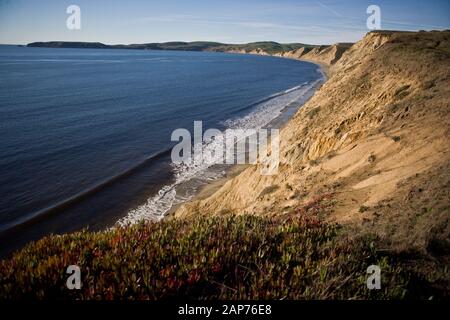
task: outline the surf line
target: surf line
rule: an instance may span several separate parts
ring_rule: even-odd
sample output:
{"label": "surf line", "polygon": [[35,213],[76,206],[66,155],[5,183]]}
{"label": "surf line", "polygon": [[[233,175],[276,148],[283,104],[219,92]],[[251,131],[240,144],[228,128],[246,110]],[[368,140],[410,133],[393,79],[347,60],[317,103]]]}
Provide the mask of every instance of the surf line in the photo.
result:
{"label": "surf line", "polygon": [[[194,121],[194,137],[193,141],[189,130],[183,128],[179,128],[173,131],[171,137],[171,141],[179,141],[173,148],[171,154],[172,162],[176,164],[188,164],[198,166],[207,163],[208,165],[217,164],[263,164],[260,171],[262,175],[271,175],[277,173],[279,164],[279,130],[262,128],[256,129],[226,129],[224,133],[218,129],[210,128],[203,133],[202,126],[202,121]],[[212,146],[208,150],[202,146]],[[218,143],[212,144],[213,140]],[[194,144],[192,147],[192,140]]]}

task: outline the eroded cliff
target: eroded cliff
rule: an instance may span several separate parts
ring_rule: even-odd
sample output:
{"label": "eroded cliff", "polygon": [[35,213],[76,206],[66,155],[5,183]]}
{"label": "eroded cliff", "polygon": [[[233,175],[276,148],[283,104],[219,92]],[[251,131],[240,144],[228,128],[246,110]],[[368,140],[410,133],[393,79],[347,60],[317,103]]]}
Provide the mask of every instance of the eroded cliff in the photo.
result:
{"label": "eroded cliff", "polygon": [[270,176],[261,175],[258,166],[252,166],[228,181],[215,193],[206,198],[185,204],[177,210],[175,217],[204,214],[222,214],[226,213],[268,215],[285,214],[323,194],[332,194],[333,202],[324,219],[341,223],[357,233],[364,232],[374,233],[383,238],[388,246],[399,250],[412,248],[422,251],[428,251],[434,242],[448,249],[450,200],[450,32],[380,32],[368,33],[363,39],[341,54],[337,46],[320,49],[313,49],[306,54],[299,52],[299,57],[330,65],[331,77],[297,113],[281,131],[280,166],[278,174]]}

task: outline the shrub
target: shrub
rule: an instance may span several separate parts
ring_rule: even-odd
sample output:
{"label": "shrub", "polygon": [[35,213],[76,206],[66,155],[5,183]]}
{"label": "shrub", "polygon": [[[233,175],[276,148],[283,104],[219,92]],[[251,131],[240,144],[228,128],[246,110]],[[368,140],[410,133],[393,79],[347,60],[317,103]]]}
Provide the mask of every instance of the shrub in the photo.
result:
{"label": "shrub", "polygon": [[[85,231],[59,236],[50,236],[30,244],[11,258],[0,263],[0,297],[10,299],[158,299],[181,297],[199,299],[323,299],[402,298],[408,296],[407,284],[409,276],[401,271],[393,259],[377,254],[370,239],[351,240],[341,236],[339,225],[322,223],[315,214],[320,210],[320,198],[289,215],[266,218],[248,215],[204,216],[187,219],[170,219],[157,223],[146,223],[95,233]],[[371,263],[381,266],[383,285],[382,289],[369,291],[366,287],[366,269]],[[65,283],[68,276],[65,272],[68,265],[76,264],[81,268],[82,286],[81,290],[67,290]]]}

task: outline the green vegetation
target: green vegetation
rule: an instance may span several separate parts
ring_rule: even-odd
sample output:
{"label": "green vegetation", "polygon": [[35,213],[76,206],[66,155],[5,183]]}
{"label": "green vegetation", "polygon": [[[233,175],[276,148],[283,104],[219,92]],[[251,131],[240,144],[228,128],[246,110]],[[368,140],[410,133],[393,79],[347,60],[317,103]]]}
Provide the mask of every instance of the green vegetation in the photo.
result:
{"label": "green vegetation", "polygon": [[309,45],[300,43],[282,44],[275,42],[266,41],[268,42],[256,42],[245,44],[237,44],[239,45],[228,44],[212,48],[209,50],[218,51],[243,50],[246,52],[249,52],[255,50],[261,50],[270,54],[290,51],[298,49],[304,47],[309,49],[317,46]]}
{"label": "green vegetation", "polygon": [[[402,270],[394,258],[381,255],[374,249],[373,239],[351,240],[342,236],[339,225],[321,223],[317,217],[323,207],[322,202],[330,197],[322,197],[315,200],[290,215],[267,218],[247,215],[203,216],[190,219],[170,219],[157,223],[142,223],[134,226],[94,233],[86,231],[60,236],[50,236],[29,245],[11,258],[0,263],[0,298],[59,299],[159,299],[175,297],[186,297],[200,299],[361,299],[369,298],[396,299],[421,296],[426,294],[421,283],[421,291],[414,290],[415,278]],[[382,290],[367,290],[366,285],[366,269],[371,263],[382,267]],[[82,270],[82,290],[67,290],[65,283],[68,276],[65,272],[68,265],[77,264]]]}
{"label": "green vegetation", "polygon": [[126,46],[113,46],[115,47],[137,49],[142,49],[163,50],[172,50],[195,51],[204,51],[208,50],[213,47],[223,46],[223,44],[215,42],[198,41],[196,42],[172,42],[158,43],[138,44],[134,44]]}

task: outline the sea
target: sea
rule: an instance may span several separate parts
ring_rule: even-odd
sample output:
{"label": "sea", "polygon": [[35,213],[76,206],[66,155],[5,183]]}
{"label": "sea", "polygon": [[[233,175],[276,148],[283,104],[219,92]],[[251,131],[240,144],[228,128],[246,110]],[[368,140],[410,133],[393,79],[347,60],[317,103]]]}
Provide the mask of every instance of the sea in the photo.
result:
{"label": "sea", "polygon": [[277,57],[226,53],[112,49],[79,49],[33,48],[0,44],[0,256],[4,256],[32,241],[49,234],[60,234],[83,229],[100,230],[143,220],[160,220],[175,206],[193,198],[203,186],[226,175],[227,167],[205,162],[201,166],[175,164],[171,160],[171,149],[177,142],[170,140],[173,130],[183,128],[193,132],[195,121],[202,121],[203,130],[214,128],[221,130],[277,127],[287,121],[324,81],[324,76],[319,67],[312,63]]}

